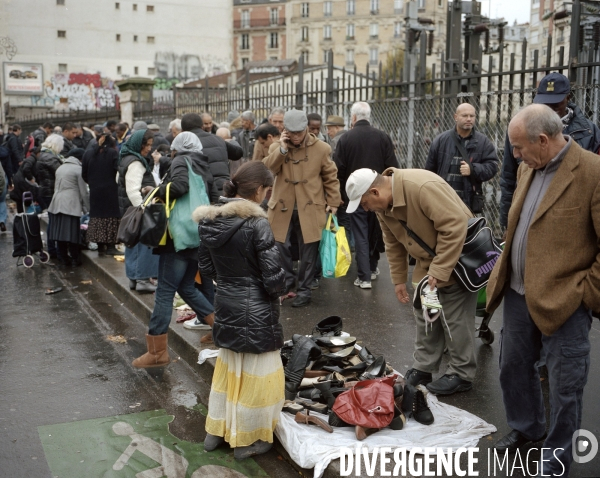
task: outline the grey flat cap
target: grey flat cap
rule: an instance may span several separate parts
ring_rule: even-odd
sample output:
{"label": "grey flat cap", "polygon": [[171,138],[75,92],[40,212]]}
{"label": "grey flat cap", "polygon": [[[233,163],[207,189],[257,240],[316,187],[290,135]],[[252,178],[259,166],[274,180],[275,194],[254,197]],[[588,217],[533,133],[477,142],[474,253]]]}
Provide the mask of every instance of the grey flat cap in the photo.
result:
{"label": "grey flat cap", "polygon": [[308,122],[306,114],[304,111],[292,109],[285,113],[284,118],[284,128],[291,132],[299,132],[305,130],[307,126]]}
{"label": "grey flat cap", "polygon": [[240,114],[237,110],[233,110],[228,113],[227,122],[231,123],[234,120],[240,116]]}
{"label": "grey flat cap", "polygon": [[133,132],[140,130],[148,129],[148,126],[146,122],[142,121],[138,121],[133,124],[132,131],[135,131]]}
{"label": "grey flat cap", "polygon": [[160,126],[156,124],[149,124],[147,128],[153,131],[160,131]]}

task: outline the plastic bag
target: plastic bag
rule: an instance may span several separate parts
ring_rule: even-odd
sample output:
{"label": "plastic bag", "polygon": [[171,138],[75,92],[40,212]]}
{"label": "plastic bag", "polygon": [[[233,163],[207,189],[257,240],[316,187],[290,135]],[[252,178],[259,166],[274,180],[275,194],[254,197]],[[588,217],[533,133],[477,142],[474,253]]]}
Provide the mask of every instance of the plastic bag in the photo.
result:
{"label": "plastic bag", "polygon": [[339,226],[336,216],[329,214],[325,228],[322,232],[322,237],[319,250],[321,259],[323,277],[328,278],[341,277],[346,275],[351,263],[351,254],[344,227]]}
{"label": "plastic bag", "polygon": [[201,176],[194,173],[190,162],[186,156],[186,161],[188,168],[188,172],[189,188],[188,193],[177,199],[173,208],[170,214],[169,223],[169,231],[174,242],[174,246],[176,251],[193,248],[198,248],[199,242],[198,226],[192,219],[192,213],[198,206],[210,204],[204,180]]}

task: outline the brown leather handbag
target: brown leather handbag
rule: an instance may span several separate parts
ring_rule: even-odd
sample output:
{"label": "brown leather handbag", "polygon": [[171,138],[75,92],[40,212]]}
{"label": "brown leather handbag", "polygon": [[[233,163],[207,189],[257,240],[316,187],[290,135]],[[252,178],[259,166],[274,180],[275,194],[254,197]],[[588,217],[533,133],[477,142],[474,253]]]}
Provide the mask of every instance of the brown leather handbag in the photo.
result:
{"label": "brown leather handbag", "polygon": [[340,394],[336,399],[333,408],[333,410],[338,417],[345,422],[351,425],[356,425],[367,428],[385,428],[390,424],[394,417],[394,397],[393,386],[397,376],[392,376],[358,382],[353,388]]}

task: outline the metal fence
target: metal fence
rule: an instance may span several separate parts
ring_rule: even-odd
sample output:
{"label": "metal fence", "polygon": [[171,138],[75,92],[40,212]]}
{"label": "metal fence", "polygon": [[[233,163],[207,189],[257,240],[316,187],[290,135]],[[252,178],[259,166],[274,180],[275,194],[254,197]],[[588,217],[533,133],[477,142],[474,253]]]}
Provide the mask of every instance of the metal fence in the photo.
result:
{"label": "metal fence", "polygon": [[43,124],[49,122],[57,126],[62,126],[69,122],[73,123],[92,124],[90,125],[102,124],[109,120],[120,120],[120,110],[113,108],[103,108],[95,110],[76,110],[54,111],[29,116],[22,118],[18,118],[13,122],[20,124],[22,128],[22,135],[23,139],[29,134]]}

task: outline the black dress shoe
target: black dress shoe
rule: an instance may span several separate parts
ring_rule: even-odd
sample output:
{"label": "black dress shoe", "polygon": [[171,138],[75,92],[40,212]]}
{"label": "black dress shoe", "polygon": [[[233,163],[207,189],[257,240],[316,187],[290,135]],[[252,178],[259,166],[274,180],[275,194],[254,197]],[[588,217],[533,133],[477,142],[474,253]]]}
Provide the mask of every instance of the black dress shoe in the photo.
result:
{"label": "black dress shoe", "polygon": [[311,301],[311,298],[306,296],[300,296],[298,295],[293,301],[291,305],[295,308],[303,307],[309,305]]}
{"label": "black dress shoe", "polygon": [[450,395],[457,392],[467,391],[472,389],[472,382],[461,379],[457,374],[447,374],[436,380],[426,385],[427,389],[431,392],[437,395]]}
{"label": "black dress shoe", "polygon": [[432,382],[432,373],[423,372],[413,368],[411,368],[406,372],[405,377],[405,381],[415,387],[419,385],[426,385]]}
{"label": "black dress shoe", "polygon": [[542,440],[546,438],[546,433],[540,438],[536,440],[531,440],[527,438],[518,431],[517,430],[513,430],[495,443],[494,448],[499,451],[505,451],[514,452],[518,449],[524,448],[529,445]]}

